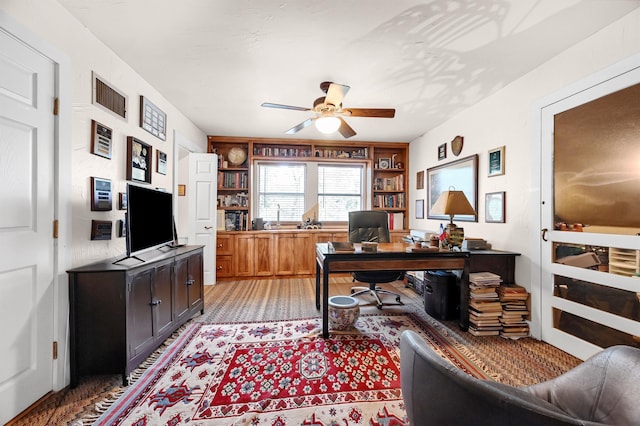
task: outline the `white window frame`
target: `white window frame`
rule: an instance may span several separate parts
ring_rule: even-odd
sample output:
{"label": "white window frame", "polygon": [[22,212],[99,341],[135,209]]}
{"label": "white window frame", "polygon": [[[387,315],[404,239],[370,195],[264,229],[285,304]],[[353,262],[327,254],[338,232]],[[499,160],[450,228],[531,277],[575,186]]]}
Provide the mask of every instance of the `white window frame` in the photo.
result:
{"label": "white window frame", "polygon": [[[271,160],[256,160],[253,165],[254,169],[252,187],[252,199],[256,201],[252,203],[251,212],[253,218],[260,217],[258,212],[259,204],[259,172],[258,170],[261,165],[275,165],[298,164],[302,163],[306,166],[305,181],[305,195],[304,199],[305,211],[310,210],[318,201],[318,172],[319,166],[328,166],[361,167],[362,171],[361,176],[361,186],[362,208],[367,209],[370,204],[368,193],[368,188],[370,188],[370,173],[367,162],[354,161],[350,163],[326,161],[293,161]],[[330,226],[345,226],[349,221],[342,221],[322,222],[323,227]],[[299,221],[281,221],[280,225],[296,225],[302,222],[302,216]],[[272,219],[266,218],[262,218],[266,221],[272,221]]]}

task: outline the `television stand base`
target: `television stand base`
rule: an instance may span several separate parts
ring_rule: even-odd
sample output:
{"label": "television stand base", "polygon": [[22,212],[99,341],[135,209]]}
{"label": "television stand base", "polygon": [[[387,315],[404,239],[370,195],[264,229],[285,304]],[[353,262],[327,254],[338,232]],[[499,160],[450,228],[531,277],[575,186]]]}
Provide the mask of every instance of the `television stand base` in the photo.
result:
{"label": "television stand base", "polygon": [[127,256],[125,257],[113,262],[112,264],[119,264],[124,261],[132,259],[140,262],[143,263],[146,261],[136,256]]}

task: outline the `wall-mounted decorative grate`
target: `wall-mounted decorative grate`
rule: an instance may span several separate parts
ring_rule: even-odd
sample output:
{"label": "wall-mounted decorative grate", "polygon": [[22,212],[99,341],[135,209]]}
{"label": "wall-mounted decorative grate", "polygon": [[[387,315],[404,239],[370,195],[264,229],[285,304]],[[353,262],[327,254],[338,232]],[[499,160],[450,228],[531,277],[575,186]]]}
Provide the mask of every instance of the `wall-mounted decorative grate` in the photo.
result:
{"label": "wall-mounted decorative grate", "polygon": [[127,118],[127,96],[111,86],[101,77],[94,73],[93,74],[93,103],[103,107],[125,119]]}

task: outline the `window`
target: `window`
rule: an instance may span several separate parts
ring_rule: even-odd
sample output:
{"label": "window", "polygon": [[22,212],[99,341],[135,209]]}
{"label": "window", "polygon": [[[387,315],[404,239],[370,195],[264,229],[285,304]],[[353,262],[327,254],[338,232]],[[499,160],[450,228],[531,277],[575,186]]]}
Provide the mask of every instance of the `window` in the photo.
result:
{"label": "window", "polygon": [[305,174],[306,168],[304,164],[270,164],[260,163],[258,167],[258,217],[272,221],[300,221],[305,209],[304,201],[305,195]]}
{"label": "window", "polygon": [[348,212],[362,209],[365,203],[364,188],[365,164],[338,164],[313,162],[299,163],[282,163],[265,161],[256,163],[255,199],[257,203],[254,207],[254,217],[260,217],[266,221],[301,222],[303,214],[318,204],[318,221],[323,222],[348,222]]}
{"label": "window", "polygon": [[318,189],[319,221],[348,221],[348,211],[361,210],[362,202],[362,166],[342,166],[322,165],[321,163],[318,167]]}

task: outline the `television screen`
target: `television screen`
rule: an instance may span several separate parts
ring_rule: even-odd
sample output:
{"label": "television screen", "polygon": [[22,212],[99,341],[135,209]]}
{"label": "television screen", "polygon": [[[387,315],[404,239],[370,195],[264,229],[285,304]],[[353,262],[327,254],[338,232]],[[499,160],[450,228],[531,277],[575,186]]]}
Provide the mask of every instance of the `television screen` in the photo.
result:
{"label": "television screen", "polygon": [[127,212],[127,256],[174,242],[173,203],[173,198],[171,193],[140,186],[127,184],[127,199],[128,203]]}

